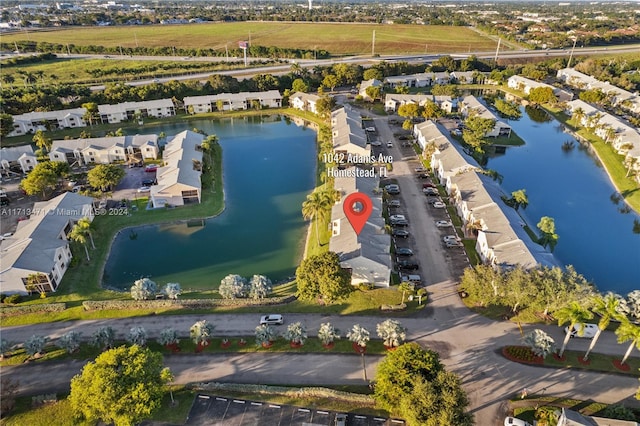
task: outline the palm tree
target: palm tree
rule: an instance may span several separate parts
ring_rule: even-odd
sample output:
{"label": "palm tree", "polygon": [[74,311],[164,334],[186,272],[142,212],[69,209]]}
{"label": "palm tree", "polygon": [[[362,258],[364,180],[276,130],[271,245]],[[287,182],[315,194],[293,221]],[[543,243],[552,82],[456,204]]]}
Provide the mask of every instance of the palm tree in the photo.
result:
{"label": "palm tree", "polygon": [[291,68],[291,74],[295,75],[293,76],[297,76],[301,75],[303,67],[302,69],[302,67],[299,63],[295,62],[291,64],[290,70]]}
{"label": "palm tree", "polygon": [[94,249],[96,248],[92,237],[91,228],[92,223],[91,221],[88,217],[84,217],[80,219],[79,219],[76,225],[80,228],[85,235],[88,235],[91,242],[92,248]]}
{"label": "palm tree", "polygon": [[315,220],[315,227],[318,247],[320,244],[319,233],[318,226],[318,222],[325,220],[332,203],[330,202],[330,198],[322,191],[315,191],[307,196],[306,200],[302,203],[302,213],[305,220]]}
{"label": "palm tree", "polygon": [[482,221],[478,219],[474,219],[467,222],[465,226],[466,230],[476,237],[477,237],[479,231],[483,229]]}
{"label": "palm tree", "polygon": [[621,320],[627,317],[620,312],[621,302],[625,300],[613,293],[609,292],[603,296],[599,294],[592,299],[593,305],[592,311],[600,316],[596,333],[592,340],[588,349],[583,358],[586,362],[590,353],[595,346],[600,336],[601,332],[607,328],[612,319]]}
{"label": "palm tree", "polygon": [[10,74],[4,73],[1,78],[3,82],[9,85],[12,90],[13,87],[13,83],[15,82],[15,78]]}
{"label": "palm tree", "polygon": [[46,150],[48,152],[50,149],[52,144],[52,140],[51,139],[46,137],[45,132],[41,130],[37,130],[32,139],[32,140],[37,146],[39,148],[42,150]]}
{"label": "palm tree", "polygon": [[571,336],[571,331],[577,327],[579,335],[584,332],[584,327],[587,320],[592,319],[594,314],[577,301],[571,301],[569,305],[554,312],[554,316],[558,319],[558,325],[561,326],[569,322],[569,327],[564,339],[563,343],[558,356],[561,358]]}
{"label": "palm tree", "polygon": [[83,245],[86,253],[87,261],[90,261],[90,259],[88,250],[87,245],[86,230],[85,230],[77,224],[75,224],[68,236],[70,240],[77,242]]}
{"label": "palm tree", "polygon": [[629,356],[634,346],[640,349],[640,326],[637,325],[625,319],[615,331],[615,333],[618,337],[618,343],[624,343],[628,341],[632,341],[631,342],[620,364],[624,364]]}

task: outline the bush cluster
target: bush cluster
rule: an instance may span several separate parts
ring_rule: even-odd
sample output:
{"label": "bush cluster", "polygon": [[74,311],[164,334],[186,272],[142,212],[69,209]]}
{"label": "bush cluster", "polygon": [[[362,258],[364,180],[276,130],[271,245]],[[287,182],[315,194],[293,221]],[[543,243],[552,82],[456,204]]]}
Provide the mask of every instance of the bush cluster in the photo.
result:
{"label": "bush cluster", "polygon": [[139,309],[160,309],[164,308],[181,309],[203,309],[212,308],[220,306],[265,306],[289,303],[295,299],[293,296],[286,296],[255,300],[253,299],[187,299],[174,301],[165,299],[157,300],[143,300],[139,301],[133,300],[116,300],[94,301],[83,301],[83,308],[88,311],[97,310]]}
{"label": "bush cluster", "polygon": [[542,358],[536,355],[530,348],[522,346],[508,346],[503,349],[503,355],[509,359],[521,362],[533,364],[542,364]]}
{"label": "bush cluster", "polygon": [[66,309],[66,303],[50,303],[48,304],[37,304],[20,306],[12,307],[4,307],[0,308],[0,316],[10,316],[26,314],[34,313],[47,312],[60,312]]}

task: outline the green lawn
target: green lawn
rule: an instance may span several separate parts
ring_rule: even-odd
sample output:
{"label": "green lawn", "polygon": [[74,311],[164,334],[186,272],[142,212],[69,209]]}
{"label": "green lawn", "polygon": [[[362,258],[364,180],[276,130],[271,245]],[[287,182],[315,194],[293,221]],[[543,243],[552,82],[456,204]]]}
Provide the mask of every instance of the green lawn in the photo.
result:
{"label": "green lawn", "polygon": [[216,49],[224,53],[226,45],[236,48],[238,40],[251,40],[252,45],[267,46],[277,46],[281,48],[324,49],[334,55],[371,54],[372,33],[375,29],[375,54],[425,53],[426,44],[430,53],[494,50],[497,42],[469,28],[431,25],[396,25],[341,23],[247,22],[189,25],[157,25],[139,26],[135,28],[136,38],[132,37],[133,28],[127,26],[91,28],[84,27],[3,35],[3,42],[10,44],[22,40],[60,44],[64,53],[66,44],[132,48],[138,46]]}

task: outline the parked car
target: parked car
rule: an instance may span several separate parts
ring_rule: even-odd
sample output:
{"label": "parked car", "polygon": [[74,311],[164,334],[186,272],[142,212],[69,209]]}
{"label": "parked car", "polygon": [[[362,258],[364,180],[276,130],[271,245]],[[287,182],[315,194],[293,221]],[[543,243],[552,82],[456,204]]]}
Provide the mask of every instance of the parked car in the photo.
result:
{"label": "parked car", "polygon": [[414,253],[413,252],[410,248],[400,247],[401,248],[396,248],[395,252],[397,256],[413,256]]}
{"label": "parked car", "polygon": [[148,186],[143,186],[137,189],[138,194],[139,193],[143,193],[150,192],[150,187]]}
{"label": "parked car", "polygon": [[421,276],[417,274],[404,274],[400,276],[401,282],[407,282],[419,285],[422,283]]}
{"label": "parked car", "polygon": [[400,220],[406,220],[406,217],[404,215],[400,214],[393,214],[395,215],[390,215],[389,219],[391,220],[389,221]]}
{"label": "parked car", "polygon": [[389,200],[388,203],[388,207],[390,207],[395,208],[400,207],[400,200]]}
{"label": "parked car", "polygon": [[437,201],[431,204],[435,208],[445,208],[446,206],[446,204],[440,201]]}
{"label": "parked car", "polygon": [[[598,328],[596,324],[592,324],[588,323],[583,326],[584,327],[582,335],[581,336],[579,332],[578,334],[579,326],[576,330],[574,327],[571,331],[571,337],[593,338],[597,332]],[[565,333],[569,333],[569,327],[565,327]]]}
{"label": "parked car", "polygon": [[449,241],[445,242],[445,248],[451,248],[462,247],[465,245],[460,241]]}
{"label": "parked car", "polygon": [[423,193],[427,196],[438,196],[439,194],[438,190],[435,188],[427,187],[429,188],[423,188]]}
{"label": "parked car", "polygon": [[145,172],[153,172],[157,171],[158,167],[158,165],[154,164],[150,164],[145,167]]}
{"label": "parked car", "polygon": [[406,220],[405,220],[399,219],[401,220],[397,220],[391,221],[391,225],[395,227],[404,227],[409,226],[409,222]]}
{"label": "parked car", "polygon": [[382,142],[378,141],[372,141],[370,142],[371,146],[375,146],[378,147],[382,146]]}
{"label": "parked car", "polygon": [[462,240],[456,235],[448,235],[443,237],[443,241],[446,243],[447,242],[459,242]]}
{"label": "parked car", "polygon": [[367,127],[364,129],[368,132],[374,132],[376,131],[375,127]]}
{"label": "parked car", "polygon": [[409,231],[402,229],[398,229],[396,228],[392,230],[392,236],[400,238],[408,238],[410,234]]}
{"label": "parked car", "polygon": [[413,170],[417,173],[426,173],[427,171],[427,169],[421,166],[416,168]]}
{"label": "parked car", "polygon": [[417,175],[417,178],[422,179],[426,179],[430,178],[429,174],[425,173],[422,173]]}
{"label": "parked car", "polygon": [[269,314],[271,315],[266,315],[261,317],[260,320],[260,325],[279,325],[283,324],[284,320],[283,321],[283,316],[279,314]]}
{"label": "parked car", "polygon": [[410,260],[402,259],[397,259],[397,265],[398,269],[412,270],[416,270],[419,269],[419,264],[416,262]]}
{"label": "parked car", "polygon": [[154,179],[145,179],[141,181],[143,187],[144,186],[151,186],[157,184],[157,181]]}
{"label": "parked car", "polygon": [[424,188],[422,189],[429,188],[437,188],[435,184],[431,182],[425,182],[427,183],[423,183],[422,187]]}
{"label": "parked car", "polygon": [[389,194],[396,195],[400,193],[400,187],[396,184],[390,184],[385,186],[385,191]]}
{"label": "parked car", "polygon": [[523,420],[513,417],[506,417],[504,422],[504,426],[530,426],[532,425]]}
{"label": "parked car", "polygon": [[436,227],[442,228],[445,227],[451,227],[453,226],[451,221],[441,220],[440,221],[436,221]]}
{"label": "parked car", "polygon": [[335,419],[335,426],[346,426],[347,416],[347,414],[341,413],[337,413]]}

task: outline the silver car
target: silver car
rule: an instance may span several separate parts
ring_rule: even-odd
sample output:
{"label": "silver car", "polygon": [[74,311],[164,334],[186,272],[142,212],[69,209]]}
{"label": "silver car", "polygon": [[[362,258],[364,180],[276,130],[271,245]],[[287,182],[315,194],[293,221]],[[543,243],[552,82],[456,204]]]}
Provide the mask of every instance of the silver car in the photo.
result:
{"label": "silver car", "polygon": [[283,316],[279,314],[269,314],[271,315],[266,315],[261,317],[260,320],[260,325],[279,325],[283,324]]}

